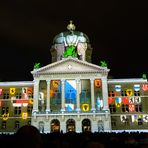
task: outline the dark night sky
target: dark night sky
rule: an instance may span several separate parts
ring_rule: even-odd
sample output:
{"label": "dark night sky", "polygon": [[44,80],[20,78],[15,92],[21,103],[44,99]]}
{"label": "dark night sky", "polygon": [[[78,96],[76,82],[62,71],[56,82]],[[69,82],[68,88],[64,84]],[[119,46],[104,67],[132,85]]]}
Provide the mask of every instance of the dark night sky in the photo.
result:
{"label": "dark night sky", "polygon": [[101,60],[107,61],[110,70],[109,74],[115,78],[141,78],[143,73],[148,73],[148,57],[146,52],[148,48],[148,6],[145,1],[140,1],[136,0],[134,1],[126,0],[122,1],[118,0],[113,1],[109,0],[102,1],[98,0],[93,0],[88,2],[85,0],[66,1],[62,0],[52,2],[49,0],[6,0],[0,3],[0,77],[0,81],[25,81],[33,79],[31,73],[34,64],[39,62],[43,67],[51,62],[50,49],[54,36],[61,32],[65,31],[70,19],[72,20],[76,26],[76,30],[83,32],[88,35],[93,49],[92,62],[99,65]]}

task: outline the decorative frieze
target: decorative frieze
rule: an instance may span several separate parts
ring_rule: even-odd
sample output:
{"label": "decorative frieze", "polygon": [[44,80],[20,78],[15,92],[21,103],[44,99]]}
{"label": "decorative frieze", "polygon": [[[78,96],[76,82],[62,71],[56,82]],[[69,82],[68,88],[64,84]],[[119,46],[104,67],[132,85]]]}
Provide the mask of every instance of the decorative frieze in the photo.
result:
{"label": "decorative frieze", "polygon": [[38,79],[41,80],[57,79],[64,79],[62,78],[67,79],[77,79],[75,78],[86,79],[97,78],[101,78],[102,77],[101,74],[95,73],[91,74],[93,73],[80,73],[82,74],[76,73],[72,73],[74,74],[59,74],[45,75],[39,75]]}

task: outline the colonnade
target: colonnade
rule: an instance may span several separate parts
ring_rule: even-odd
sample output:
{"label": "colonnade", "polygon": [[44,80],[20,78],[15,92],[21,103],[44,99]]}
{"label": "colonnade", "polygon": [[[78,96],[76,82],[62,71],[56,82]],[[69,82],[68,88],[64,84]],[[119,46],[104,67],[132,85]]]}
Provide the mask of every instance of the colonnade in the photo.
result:
{"label": "colonnade", "polygon": [[[103,110],[108,110],[108,93],[107,82],[107,78],[101,78],[102,84],[102,92],[103,106]],[[38,107],[39,101],[38,103],[39,97],[39,85],[40,81],[39,79],[35,79],[34,82],[34,98],[33,109],[33,113],[39,111]],[[79,88],[80,82],[82,80],[78,79],[74,79],[76,80],[76,110],[77,112],[81,111],[80,106],[80,86]],[[64,112],[65,110],[65,80],[68,80],[66,79],[61,79],[61,112]],[[94,111],[94,113],[96,109],[95,106],[94,87],[94,80],[96,79],[92,78],[90,80],[91,97],[91,111]],[[50,113],[51,109],[50,108],[50,84],[52,79],[48,80],[46,80],[47,84],[47,91],[46,108],[46,113]]]}

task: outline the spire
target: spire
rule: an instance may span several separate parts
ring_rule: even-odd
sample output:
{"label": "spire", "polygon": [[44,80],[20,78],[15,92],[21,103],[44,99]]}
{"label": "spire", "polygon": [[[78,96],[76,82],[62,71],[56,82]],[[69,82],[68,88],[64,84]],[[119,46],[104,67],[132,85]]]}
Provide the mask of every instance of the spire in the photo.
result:
{"label": "spire", "polygon": [[70,20],[70,24],[67,25],[67,29],[71,32],[73,32],[75,29],[76,28],[75,25],[74,25],[72,20]]}

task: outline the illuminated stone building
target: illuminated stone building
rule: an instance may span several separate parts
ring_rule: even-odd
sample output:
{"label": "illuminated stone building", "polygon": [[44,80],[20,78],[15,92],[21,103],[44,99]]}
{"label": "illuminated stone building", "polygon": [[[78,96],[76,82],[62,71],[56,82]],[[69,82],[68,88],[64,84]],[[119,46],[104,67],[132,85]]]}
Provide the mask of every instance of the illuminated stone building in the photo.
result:
{"label": "illuminated stone building", "polygon": [[97,132],[117,130],[148,130],[148,84],[146,78],[130,79],[108,79],[108,74],[110,70],[108,69],[106,64],[104,63],[100,66],[91,63],[92,48],[87,35],[81,32],[75,30],[75,25],[71,21],[67,28],[68,30],[55,36],[52,47],[51,46],[52,63],[42,67],[36,64],[31,72],[33,76],[33,81],[11,82],[0,82],[0,132],[15,132],[20,127],[24,125],[29,124],[36,126],[40,131],[45,133],[57,131],[61,131],[66,132],[70,131],[81,132],[88,131]]}

